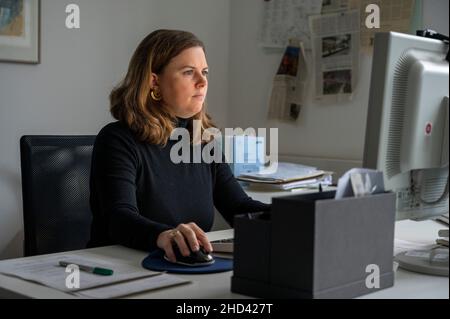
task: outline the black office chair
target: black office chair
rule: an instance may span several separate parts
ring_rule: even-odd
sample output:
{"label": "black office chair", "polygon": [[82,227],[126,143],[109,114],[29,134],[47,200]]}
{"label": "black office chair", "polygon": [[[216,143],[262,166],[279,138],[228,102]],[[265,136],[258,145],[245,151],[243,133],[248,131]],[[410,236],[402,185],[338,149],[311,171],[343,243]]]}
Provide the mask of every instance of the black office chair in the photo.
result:
{"label": "black office chair", "polygon": [[92,152],[95,136],[23,136],[20,140],[23,206],[24,234],[24,256],[30,256],[85,248],[90,236],[90,228],[92,217],[89,206],[89,180]]}

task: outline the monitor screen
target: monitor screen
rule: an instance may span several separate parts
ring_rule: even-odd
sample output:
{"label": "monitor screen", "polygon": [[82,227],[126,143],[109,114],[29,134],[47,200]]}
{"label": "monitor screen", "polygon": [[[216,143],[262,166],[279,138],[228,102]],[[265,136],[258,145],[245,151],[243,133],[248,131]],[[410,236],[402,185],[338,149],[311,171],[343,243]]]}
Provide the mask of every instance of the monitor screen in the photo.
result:
{"label": "monitor screen", "polygon": [[443,41],[393,32],[375,34],[375,38],[364,153],[363,167],[382,170],[386,189],[397,192],[397,219],[425,219],[448,212],[448,129],[449,115],[448,111],[449,79],[449,64],[446,58],[449,46]]}

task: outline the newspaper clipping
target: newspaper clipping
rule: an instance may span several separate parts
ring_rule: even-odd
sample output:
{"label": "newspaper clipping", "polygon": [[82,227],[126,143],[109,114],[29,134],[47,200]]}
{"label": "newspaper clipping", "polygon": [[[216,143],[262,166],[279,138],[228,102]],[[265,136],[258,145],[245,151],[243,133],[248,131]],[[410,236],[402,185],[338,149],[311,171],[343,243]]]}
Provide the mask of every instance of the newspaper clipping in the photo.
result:
{"label": "newspaper clipping", "polygon": [[308,75],[304,49],[302,42],[298,39],[291,39],[285,51],[278,69],[277,73],[274,78],[272,86],[272,90],[269,105],[269,119],[276,119],[286,121],[295,121],[299,116],[305,98],[306,90],[306,83]]}
{"label": "newspaper clipping", "polygon": [[[360,34],[360,49],[364,52],[370,52],[373,46],[374,36],[376,32],[387,32],[392,31],[404,33],[409,33],[412,26],[411,22],[413,17],[415,5],[416,4],[415,0],[376,0],[322,0],[322,14],[352,10],[360,10],[360,23],[361,27]],[[366,27],[366,21],[369,11],[366,10],[370,5],[376,5],[379,10],[376,14],[379,14],[379,26],[376,28],[370,28]]]}
{"label": "newspaper clipping", "polygon": [[317,15],[321,13],[322,4],[322,0],[266,0],[263,2],[264,6],[261,34],[261,46],[269,48],[285,48],[290,38],[297,38],[301,40],[306,50],[311,49],[310,42],[310,33],[308,19],[309,15]]}
{"label": "newspaper clipping", "polygon": [[315,95],[317,99],[328,99],[332,98],[338,101],[351,98],[356,86],[359,69],[359,31],[360,27],[358,9],[346,12],[334,13],[311,17],[310,21],[312,36],[313,54],[315,69]]}
{"label": "newspaper clipping", "polygon": [[[361,18],[361,34],[360,38],[361,44],[361,49],[364,52],[370,52],[373,47],[375,33],[392,31],[404,33],[409,33],[410,31],[415,2],[411,0],[394,1],[390,0],[379,0],[375,2],[372,0],[353,0],[349,7],[352,9],[359,9]],[[379,7],[380,20],[379,18],[380,23],[379,28],[369,28],[365,27],[366,21],[366,10],[367,6],[374,3]]]}

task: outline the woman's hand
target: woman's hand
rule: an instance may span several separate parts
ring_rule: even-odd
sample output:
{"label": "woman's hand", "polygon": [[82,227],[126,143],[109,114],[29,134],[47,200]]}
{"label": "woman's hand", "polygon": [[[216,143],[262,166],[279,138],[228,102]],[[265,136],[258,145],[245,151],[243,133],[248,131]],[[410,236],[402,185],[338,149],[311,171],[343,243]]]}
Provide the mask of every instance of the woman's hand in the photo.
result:
{"label": "woman's hand", "polygon": [[164,250],[166,255],[170,261],[175,262],[176,258],[172,247],[172,243],[175,242],[179,248],[180,251],[183,256],[189,256],[191,251],[198,251],[202,245],[207,252],[212,252],[212,247],[204,231],[194,223],[192,222],[187,224],[179,224],[176,228],[161,232],[157,239],[157,245],[159,248]]}

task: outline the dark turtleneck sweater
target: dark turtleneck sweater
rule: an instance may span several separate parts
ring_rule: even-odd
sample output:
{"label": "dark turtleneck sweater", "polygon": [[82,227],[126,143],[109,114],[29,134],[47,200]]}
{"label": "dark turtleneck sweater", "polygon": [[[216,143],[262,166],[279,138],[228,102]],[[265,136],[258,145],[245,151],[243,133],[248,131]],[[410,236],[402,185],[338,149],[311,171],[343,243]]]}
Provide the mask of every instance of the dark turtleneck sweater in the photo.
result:
{"label": "dark turtleneck sweater", "polygon": [[[170,149],[177,141],[168,140],[166,146],[160,146],[139,141],[133,132],[121,122],[107,124],[99,133],[94,144],[90,181],[90,203],[93,217],[89,247],[117,244],[148,251],[155,249],[158,235],[163,231],[174,228],[181,223],[195,222],[204,231],[209,231],[214,223],[214,206],[231,225],[235,214],[270,210],[270,205],[255,201],[248,197],[234,177],[227,163],[204,163],[173,163],[170,158]],[[178,119],[178,127],[187,127],[190,120]]]}

